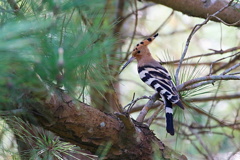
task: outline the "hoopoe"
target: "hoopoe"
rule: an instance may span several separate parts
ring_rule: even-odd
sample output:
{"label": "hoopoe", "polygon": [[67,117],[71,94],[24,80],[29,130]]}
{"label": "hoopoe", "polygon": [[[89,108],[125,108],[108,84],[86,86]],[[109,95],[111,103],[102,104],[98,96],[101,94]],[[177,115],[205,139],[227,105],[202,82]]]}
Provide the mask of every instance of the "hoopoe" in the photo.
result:
{"label": "hoopoe", "polygon": [[175,104],[184,109],[183,104],[182,104],[178,93],[175,86],[174,85],[168,72],[158,61],[154,60],[147,46],[159,35],[157,34],[155,35],[145,40],[144,40],[138,44],[136,46],[132,52],[131,51],[132,56],[126,63],[122,68],[120,72],[131,62],[136,59],[138,64],[138,72],[140,77],[142,81],[151,87],[159,93],[163,100],[164,101],[166,117],[166,129],[169,134],[174,135],[173,118],[173,113],[172,104]]}

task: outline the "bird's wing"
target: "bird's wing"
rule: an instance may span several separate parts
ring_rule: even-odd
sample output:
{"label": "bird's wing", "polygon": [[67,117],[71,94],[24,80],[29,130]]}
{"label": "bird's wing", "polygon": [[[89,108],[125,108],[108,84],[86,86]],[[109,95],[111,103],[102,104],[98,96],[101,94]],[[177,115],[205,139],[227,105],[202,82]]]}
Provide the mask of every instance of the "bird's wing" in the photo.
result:
{"label": "bird's wing", "polygon": [[170,101],[175,104],[176,103],[180,100],[179,97],[178,93],[173,83],[169,74],[166,69],[161,66],[152,66],[148,65],[139,67],[138,66],[138,70],[141,80],[150,86],[161,94],[165,97]]}

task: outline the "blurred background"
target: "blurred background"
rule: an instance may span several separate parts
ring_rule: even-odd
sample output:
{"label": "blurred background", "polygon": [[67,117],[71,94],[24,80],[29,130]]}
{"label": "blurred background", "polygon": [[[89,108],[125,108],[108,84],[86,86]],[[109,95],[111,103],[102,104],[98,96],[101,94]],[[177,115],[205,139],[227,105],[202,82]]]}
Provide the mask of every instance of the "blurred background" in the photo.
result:
{"label": "blurred background", "polygon": [[[131,63],[119,76],[120,67],[131,57],[130,53],[136,44],[154,34],[159,32],[159,36],[149,45],[151,53],[169,72],[172,76],[173,82],[177,66],[185,47],[187,39],[195,25],[202,23],[204,19],[191,17],[167,7],[152,2],[97,0],[92,1],[44,0],[39,1],[35,0],[1,0],[0,5],[0,84],[1,88],[0,99],[1,120],[0,131],[0,158],[5,159],[23,159],[21,147],[26,147],[25,143],[32,143],[37,136],[42,145],[34,144],[27,146],[30,159],[39,159],[48,151],[54,158],[58,157],[48,150],[43,150],[50,145],[43,137],[47,137],[52,134],[44,131],[39,134],[33,126],[35,122],[31,119],[26,123],[19,119],[11,116],[18,116],[18,111],[22,112],[26,100],[22,100],[23,93],[28,89],[39,90],[39,80],[50,85],[56,85],[60,89],[65,90],[79,100],[108,113],[120,111],[121,106],[130,111],[131,118],[136,119],[141,109],[148,99],[141,99],[134,104],[131,111],[128,104],[139,97],[152,95],[156,92],[141,81],[138,75],[136,62]],[[164,110],[160,110],[150,127],[163,143],[172,148],[177,152],[185,155],[190,159],[240,159],[240,81],[236,80],[225,80],[203,85],[193,89],[180,91],[183,101],[188,105],[184,111],[176,107],[174,113],[176,132],[175,136],[168,136],[165,130],[165,120]],[[239,64],[240,60],[240,28],[210,21],[199,29],[192,38],[185,58],[191,57],[184,62],[180,70],[179,78],[180,84],[189,80],[210,75],[219,75],[232,66]],[[157,107],[155,107],[146,115],[146,121],[153,115]],[[239,76],[239,68],[236,68],[229,73]],[[23,137],[28,140],[20,145],[19,138]],[[67,149],[73,149],[69,143]],[[57,138],[48,138],[55,141]],[[28,131],[22,129],[28,127]],[[58,142],[60,147],[62,142]]]}
{"label": "blurred background", "polygon": [[[184,124],[179,124],[179,134],[175,137],[166,136],[165,127],[158,127],[164,125],[164,110],[159,113],[159,120],[156,120],[151,127],[155,132],[166,144],[170,145],[181,153],[187,153],[189,159],[211,159],[210,153],[213,159],[238,159],[239,155],[235,157],[230,157],[234,150],[239,150],[239,131],[235,130],[239,127],[239,96],[240,85],[239,81],[221,81],[211,85],[205,86],[187,93],[183,93],[188,100],[193,99],[191,105],[202,110],[208,114],[203,114],[197,111],[186,108],[183,113],[179,110],[180,114],[175,112],[175,119]],[[192,29],[195,25],[203,22],[203,19],[190,17],[181,13],[161,5],[149,4],[139,4],[138,9],[147,5],[153,5],[145,9],[138,12],[138,25],[135,30],[137,35],[132,44],[138,44],[142,39],[137,36],[144,37],[150,35],[158,30],[159,36],[149,47],[151,52],[158,61],[166,62],[175,60],[179,60],[184,49],[188,37]],[[238,28],[228,26],[214,22],[210,22],[201,28],[193,37],[190,44],[186,57],[211,53],[215,51],[225,50],[234,47],[239,46],[239,39],[240,33]],[[220,58],[231,56],[237,52],[230,52],[223,55],[216,54],[211,56],[203,56],[185,61],[183,66],[180,71],[181,82],[184,82],[191,79],[205,76],[210,73],[210,68],[213,63],[216,68],[229,62],[230,58],[219,61]],[[141,81],[137,73],[137,68],[136,63],[130,65],[120,76],[121,81],[120,86],[121,100],[122,104],[127,104],[131,101],[134,94],[137,98],[146,95],[153,95],[155,92]],[[129,23],[125,24],[126,28],[122,35],[126,36],[128,40],[127,47],[130,42],[129,37],[134,30],[135,15],[129,18]],[[174,64],[164,65],[173,77],[176,71],[177,63]],[[140,106],[145,104],[148,100],[142,100],[137,102],[136,106]],[[235,124],[233,128],[222,125],[218,123],[223,122],[229,124]],[[221,96],[217,99],[204,100],[205,97]],[[239,95],[233,98],[223,98],[227,95]],[[187,131],[191,125],[197,125],[195,129],[191,129]],[[208,117],[210,115],[219,120],[218,122]],[[127,25],[132,24],[132,31]],[[137,117],[138,113],[131,114],[134,115]],[[238,58],[237,63],[240,63]]]}

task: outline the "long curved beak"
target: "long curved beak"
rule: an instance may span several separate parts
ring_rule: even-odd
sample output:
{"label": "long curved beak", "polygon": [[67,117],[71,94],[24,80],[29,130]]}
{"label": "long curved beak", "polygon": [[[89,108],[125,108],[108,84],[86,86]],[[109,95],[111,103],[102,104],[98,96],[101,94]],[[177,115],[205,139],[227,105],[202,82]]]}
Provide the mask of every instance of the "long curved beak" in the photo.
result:
{"label": "long curved beak", "polygon": [[135,58],[136,57],[131,57],[123,66],[120,71],[119,74],[126,68],[128,64],[132,62]]}

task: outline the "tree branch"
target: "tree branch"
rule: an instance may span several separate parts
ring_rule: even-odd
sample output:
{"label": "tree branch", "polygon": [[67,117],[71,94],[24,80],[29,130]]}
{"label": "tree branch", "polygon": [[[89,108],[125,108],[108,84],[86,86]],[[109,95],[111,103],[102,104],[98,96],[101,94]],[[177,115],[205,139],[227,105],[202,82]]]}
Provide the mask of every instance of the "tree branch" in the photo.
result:
{"label": "tree branch", "polygon": [[225,70],[221,75],[225,75],[235,69],[240,66],[240,63],[237,64]]}
{"label": "tree branch", "polygon": [[221,58],[213,62],[212,63],[210,67],[210,71],[209,75],[212,75],[214,73],[212,72],[216,73],[217,71],[216,70],[214,71],[212,71],[213,65],[214,64],[217,62],[221,61],[225,59],[227,59],[231,57],[233,57],[235,58],[231,60],[230,59],[228,63],[222,66],[217,69],[218,71],[222,69],[224,69],[224,68],[229,66],[237,60],[238,60],[238,57],[240,57],[240,53],[239,55],[240,52],[238,52],[236,53],[226,57]]}
{"label": "tree branch", "polygon": [[[184,61],[196,58],[211,56],[219,54],[222,54],[231,52],[236,51],[240,49],[240,46],[236,47],[234,47],[224,50],[213,50],[214,52],[203,54],[193,56],[185,58],[182,60]],[[161,62],[161,64],[166,64],[177,63],[181,60],[175,60],[173,61]]]}
{"label": "tree branch", "polygon": [[[210,97],[206,97],[194,98],[190,98],[186,99],[186,101],[193,102],[206,102],[218,99],[223,100],[227,100],[236,99],[240,98],[240,93],[234,93],[236,94],[224,95]],[[136,112],[141,111],[144,106],[145,105],[138,105],[131,109],[130,113],[132,113]],[[151,109],[154,109],[162,105],[163,103],[159,101],[155,102],[152,106]]]}
{"label": "tree branch", "polygon": [[205,102],[215,100],[225,100],[236,99],[240,98],[240,93],[234,93],[236,94],[228,95],[224,95],[218,96],[208,97],[194,98],[187,99],[187,101],[194,102]]}
{"label": "tree branch", "polygon": [[183,83],[183,84],[177,86],[177,90],[180,91],[187,90],[187,88],[186,87],[196,83],[204,81],[206,84],[206,81],[209,81],[210,84],[212,82],[208,80],[212,80],[214,81],[219,80],[240,80],[240,76],[228,75],[210,75],[212,76],[207,76],[193,79]]}
{"label": "tree branch", "polygon": [[212,71],[212,73],[210,72],[212,74],[214,74],[223,69],[229,66],[239,60],[240,56],[240,54],[236,56],[227,63]]}
{"label": "tree branch", "polygon": [[151,96],[150,100],[145,104],[138,116],[137,119],[138,122],[143,122],[144,119],[149,110],[153,105],[158,98],[159,100],[159,93],[156,93],[152,96]]}
{"label": "tree branch", "polygon": [[[224,7],[225,7],[228,2],[229,1],[223,0],[218,0],[213,2],[209,7],[205,7],[203,2],[199,0],[177,0],[179,1],[173,0],[147,0],[145,1],[152,2],[153,2],[157,4],[161,4],[171,8],[177,11],[179,11],[190,16],[202,18],[206,19],[208,16],[218,11]],[[210,20],[217,22],[221,22],[223,21],[228,24],[233,24],[240,21],[239,20],[240,14],[239,9],[237,5],[236,5],[232,7],[228,7],[227,9],[222,12],[218,14],[218,18],[213,18]],[[234,25],[239,28],[240,24],[240,23],[238,23]]]}
{"label": "tree branch", "polygon": [[221,8],[214,13],[208,16],[207,17],[204,21],[200,24],[195,25],[187,39],[185,47],[180,60],[179,63],[178,67],[175,74],[176,85],[179,85],[179,81],[178,77],[182,63],[184,58],[185,58],[188,48],[190,44],[190,42],[193,36],[201,27],[209,22],[212,17],[217,15],[219,14],[228,8],[232,4],[233,0],[231,0],[228,4]]}
{"label": "tree branch", "polygon": [[[162,154],[163,159],[165,156],[165,152],[173,152],[161,142],[147,126],[130,119],[128,115],[122,114],[120,113],[116,115],[109,114],[99,111],[99,110],[72,98],[61,90],[59,90],[52,88],[44,90],[40,89],[25,93],[23,97],[27,99],[28,104],[24,104],[27,108],[44,128],[53,132],[62,138],[63,140],[68,141],[84,149],[94,153],[101,147],[104,147],[105,143],[110,143],[111,146],[105,158],[110,159],[151,159],[153,153],[153,149]],[[180,159],[181,155],[175,154],[171,156]],[[157,148],[153,148],[152,144],[157,144]]]}

